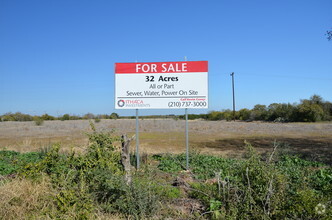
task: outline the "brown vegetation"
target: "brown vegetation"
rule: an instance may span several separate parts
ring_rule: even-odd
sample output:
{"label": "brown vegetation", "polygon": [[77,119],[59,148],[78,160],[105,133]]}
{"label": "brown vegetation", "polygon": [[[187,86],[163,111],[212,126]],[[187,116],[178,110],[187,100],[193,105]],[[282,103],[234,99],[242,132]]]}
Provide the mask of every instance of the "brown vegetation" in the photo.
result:
{"label": "brown vegetation", "polygon": [[[275,123],[210,121],[195,120],[189,122],[189,126],[190,146],[204,153],[215,154],[219,154],[231,156],[240,156],[243,151],[244,139],[255,145],[258,151],[265,152],[269,151],[275,140],[283,143],[284,149],[288,151],[302,153],[315,158],[319,158],[324,157],[325,162],[327,157],[331,160],[332,134],[332,123]],[[85,133],[90,131],[89,120],[76,120],[74,121],[45,121],[43,125],[37,126],[32,122],[0,122],[0,146],[10,150],[16,150],[22,152],[35,151],[43,147],[51,146],[54,143],[59,143],[66,148],[74,148],[78,150],[87,145],[88,141]],[[165,119],[145,119],[139,121],[140,137],[140,146],[141,152],[150,153],[180,153],[185,151],[185,123],[183,120]],[[135,120],[129,119],[121,119],[115,120],[103,119],[95,125],[97,130],[108,131],[114,129],[116,134],[124,134],[126,133],[130,135],[135,133]],[[133,140],[132,149],[134,149],[135,142]]]}
{"label": "brown vegetation", "polygon": [[36,218],[36,215],[41,212],[51,212],[55,207],[51,198],[51,197],[55,193],[50,190],[50,183],[45,177],[41,181],[35,182],[31,180],[27,179],[17,179],[13,180],[8,184],[0,185],[0,216],[4,219],[19,219]]}

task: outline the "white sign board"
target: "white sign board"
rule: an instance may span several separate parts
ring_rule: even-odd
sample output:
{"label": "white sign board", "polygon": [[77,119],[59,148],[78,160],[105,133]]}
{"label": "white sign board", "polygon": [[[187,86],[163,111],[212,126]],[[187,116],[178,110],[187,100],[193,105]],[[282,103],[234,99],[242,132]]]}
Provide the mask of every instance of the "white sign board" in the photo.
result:
{"label": "white sign board", "polygon": [[115,63],[115,109],[175,109],[190,108],[194,109],[203,108],[208,108],[208,61],[186,61],[182,62],[159,62],[137,63]]}

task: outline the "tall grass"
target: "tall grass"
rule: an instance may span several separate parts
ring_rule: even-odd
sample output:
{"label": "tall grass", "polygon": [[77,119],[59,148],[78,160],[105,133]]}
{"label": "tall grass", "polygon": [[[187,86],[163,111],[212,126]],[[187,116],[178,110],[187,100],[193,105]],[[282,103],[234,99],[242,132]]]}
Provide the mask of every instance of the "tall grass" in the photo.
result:
{"label": "tall grass", "polygon": [[34,181],[30,179],[20,178],[15,179],[8,182],[2,182],[0,186],[0,218],[3,219],[13,220],[22,219],[46,219],[52,217],[52,213],[56,212],[56,207],[52,198],[55,196],[55,192],[52,189],[50,180],[46,177],[41,177],[38,181]]}

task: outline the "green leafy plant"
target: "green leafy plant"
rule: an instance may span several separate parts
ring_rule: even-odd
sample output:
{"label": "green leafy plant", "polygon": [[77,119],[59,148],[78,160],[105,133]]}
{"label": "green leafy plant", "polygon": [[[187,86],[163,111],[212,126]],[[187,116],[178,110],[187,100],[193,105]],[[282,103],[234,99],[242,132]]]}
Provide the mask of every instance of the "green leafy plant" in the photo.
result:
{"label": "green leafy plant", "polygon": [[0,175],[5,175],[14,174],[20,172],[20,170],[24,169],[27,165],[32,163],[36,163],[42,159],[44,155],[41,153],[35,152],[21,153],[13,151],[1,150],[0,153]]}

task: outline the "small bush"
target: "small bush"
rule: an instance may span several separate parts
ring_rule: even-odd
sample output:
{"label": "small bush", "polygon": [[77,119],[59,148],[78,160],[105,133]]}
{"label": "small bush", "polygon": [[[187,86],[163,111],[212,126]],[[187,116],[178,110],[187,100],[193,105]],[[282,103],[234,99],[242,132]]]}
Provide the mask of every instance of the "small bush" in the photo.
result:
{"label": "small bush", "polygon": [[34,120],[36,126],[40,126],[44,123],[44,119],[40,117],[36,117]]}
{"label": "small bush", "polygon": [[145,180],[141,178],[138,179],[134,178],[133,182],[129,185],[124,187],[124,192],[113,204],[114,208],[125,215],[129,217],[131,216],[139,219],[152,217],[153,215],[157,213],[160,207],[160,200],[159,196],[156,192],[156,186],[153,182]]}
{"label": "small bush", "polygon": [[61,121],[70,120],[70,115],[69,114],[65,114],[61,117],[60,118]]}

